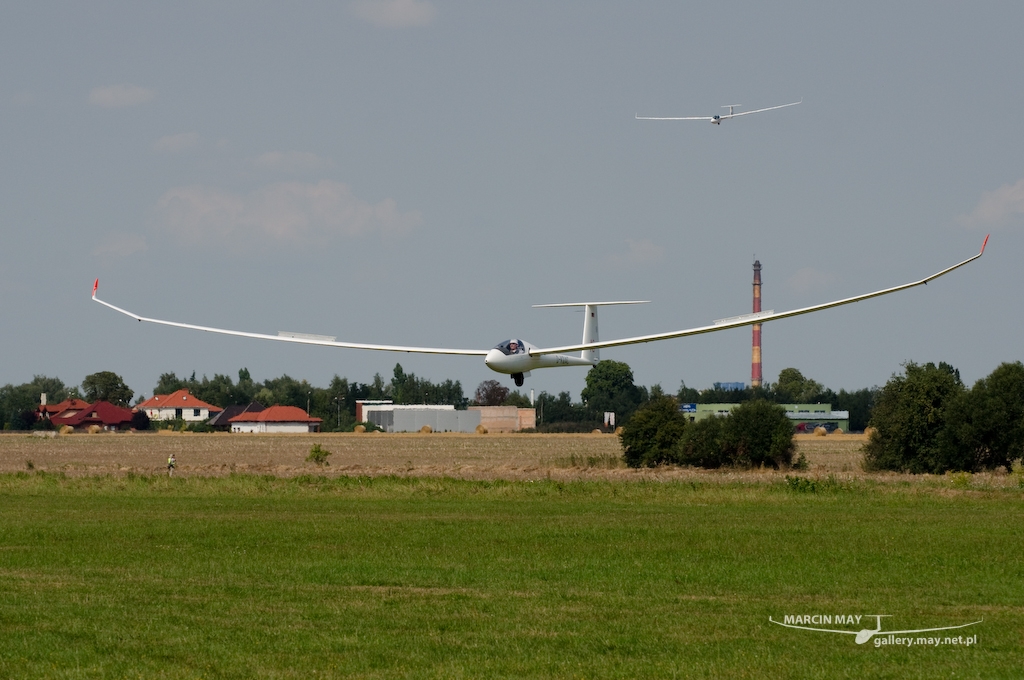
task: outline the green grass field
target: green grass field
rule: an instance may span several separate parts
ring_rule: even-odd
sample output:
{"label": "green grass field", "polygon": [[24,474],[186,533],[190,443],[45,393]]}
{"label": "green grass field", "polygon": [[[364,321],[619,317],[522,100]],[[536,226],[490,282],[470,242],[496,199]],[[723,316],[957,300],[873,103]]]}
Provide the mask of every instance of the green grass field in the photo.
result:
{"label": "green grass field", "polygon": [[[51,474],[20,473],[0,476],[0,677],[541,677],[820,677],[851,678],[1020,677],[1024,628],[1024,492],[1019,489],[963,489],[942,479],[931,484],[821,483],[814,489],[787,484],[706,484],[672,481],[490,482],[416,478],[278,478],[247,476],[176,479],[143,476],[66,478]],[[769,623],[769,615],[886,613],[885,629],[938,627],[984,619],[983,623],[952,635],[977,635],[975,646],[893,647],[855,644],[852,636],[790,630]]]}

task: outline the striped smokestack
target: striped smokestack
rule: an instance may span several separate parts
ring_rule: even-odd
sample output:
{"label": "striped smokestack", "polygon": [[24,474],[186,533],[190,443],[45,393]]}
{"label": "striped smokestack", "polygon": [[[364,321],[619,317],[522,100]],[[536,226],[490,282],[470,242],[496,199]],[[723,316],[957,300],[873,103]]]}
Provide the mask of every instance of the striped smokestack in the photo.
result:
{"label": "striped smokestack", "polygon": [[[756,388],[762,385],[761,335],[761,324],[754,324],[752,328],[752,363],[751,386]],[[761,266],[759,261],[755,260],[753,267],[754,272],[753,285],[753,312],[757,313],[761,311]]]}

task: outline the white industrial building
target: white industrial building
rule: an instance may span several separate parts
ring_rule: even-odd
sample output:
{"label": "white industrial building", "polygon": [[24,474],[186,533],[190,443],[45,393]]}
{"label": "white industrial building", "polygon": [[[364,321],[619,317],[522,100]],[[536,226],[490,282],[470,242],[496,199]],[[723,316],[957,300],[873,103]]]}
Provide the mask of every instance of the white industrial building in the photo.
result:
{"label": "white industrial building", "polygon": [[479,412],[456,410],[453,405],[396,405],[391,402],[381,400],[371,401],[357,401],[357,418],[362,422],[370,422],[388,432],[419,432],[425,426],[429,426],[433,432],[474,432],[481,421]]}
{"label": "white industrial building", "polygon": [[427,425],[435,432],[474,432],[481,424],[488,432],[515,432],[536,427],[536,409],[510,406],[473,406],[466,410],[457,410],[451,405],[397,405],[387,400],[361,400],[356,403],[356,417],[359,422],[370,422],[389,432],[417,432]]}

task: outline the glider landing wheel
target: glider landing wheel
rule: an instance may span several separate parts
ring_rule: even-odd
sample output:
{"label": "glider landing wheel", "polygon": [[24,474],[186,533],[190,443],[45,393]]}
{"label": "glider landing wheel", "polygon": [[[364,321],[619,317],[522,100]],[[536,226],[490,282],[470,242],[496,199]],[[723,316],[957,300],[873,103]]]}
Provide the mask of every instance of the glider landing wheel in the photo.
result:
{"label": "glider landing wheel", "polygon": [[516,373],[511,375],[514,381],[516,386],[519,387],[523,386],[524,382],[524,377],[523,373]]}

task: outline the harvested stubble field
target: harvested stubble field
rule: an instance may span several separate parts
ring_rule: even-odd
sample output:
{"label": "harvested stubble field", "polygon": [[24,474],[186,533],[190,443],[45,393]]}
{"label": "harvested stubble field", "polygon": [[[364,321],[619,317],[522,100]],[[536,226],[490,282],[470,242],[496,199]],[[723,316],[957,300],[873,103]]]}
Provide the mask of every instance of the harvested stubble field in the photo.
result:
{"label": "harvested stubble field", "polygon": [[[618,437],[610,434],[352,434],[267,435],[168,433],[76,434],[49,438],[20,433],[0,435],[0,473],[32,469],[74,476],[93,475],[155,474],[165,472],[168,456],[173,453],[177,460],[176,476],[221,476],[237,473],[293,477],[298,475],[444,477],[470,480],[685,479],[730,482],[777,482],[794,471],[752,470],[700,470],[674,467],[634,470],[625,467]],[[930,476],[864,472],[861,465],[864,435],[844,434],[826,436],[796,435],[797,455],[804,454],[809,468],[800,474],[824,478],[905,481],[926,479]],[[1016,479],[998,472],[974,475],[975,484],[983,486],[1016,486]],[[314,443],[332,452],[327,467],[319,467],[305,459]]]}

